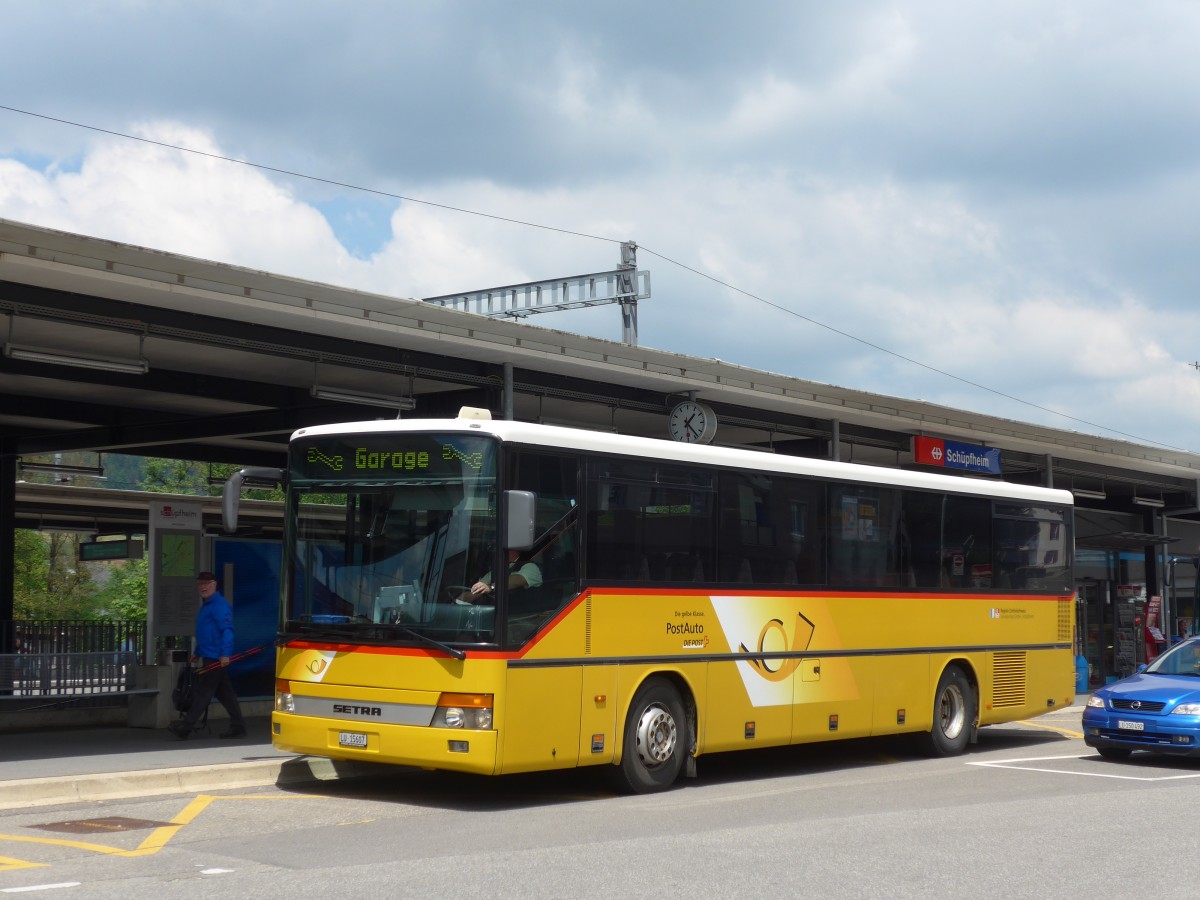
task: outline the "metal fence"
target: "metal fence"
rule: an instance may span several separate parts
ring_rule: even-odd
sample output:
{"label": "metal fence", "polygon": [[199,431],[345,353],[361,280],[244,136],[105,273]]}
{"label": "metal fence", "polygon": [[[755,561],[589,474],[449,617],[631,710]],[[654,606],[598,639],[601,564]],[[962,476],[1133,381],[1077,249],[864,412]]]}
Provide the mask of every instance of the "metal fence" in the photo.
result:
{"label": "metal fence", "polygon": [[13,698],[48,697],[71,697],[112,693],[124,693],[134,689],[136,656],[132,650],[111,652],[0,654],[0,691]]}
{"label": "metal fence", "polygon": [[0,696],[9,698],[66,697],[127,693],[135,688],[135,667],[145,660],[146,623],[139,621],[24,621],[0,622]]}

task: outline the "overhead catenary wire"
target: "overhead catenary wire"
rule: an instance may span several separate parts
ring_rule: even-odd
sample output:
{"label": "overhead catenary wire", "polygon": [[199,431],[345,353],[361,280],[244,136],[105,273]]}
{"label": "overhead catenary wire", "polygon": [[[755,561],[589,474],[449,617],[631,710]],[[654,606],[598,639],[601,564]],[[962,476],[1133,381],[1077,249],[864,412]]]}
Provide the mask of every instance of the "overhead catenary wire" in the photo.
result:
{"label": "overhead catenary wire", "polygon": [[1182,452],[1192,452],[1185,449],[1154,441],[1059,411],[1016,396],[930,365],[820,321],[705,273],[677,260],[665,256],[639,243],[638,249],[643,251],[728,289],[782,312],[860,344],[936,374],[956,381],[960,383],[1044,412],[1087,426],[1153,445]]}
{"label": "overhead catenary wire", "polygon": [[[327,185],[505,223],[621,245],[621,239],[455,206],[246,160],[157,140],[6,105],[0,104],[1,110],[128,140]],[[638,249],[679,268],[769,307],[896,359],[959,383],[1072,422],[1150,445],[1186,453],[1193,451],[1143,437],[1050,408],[928,364],[816,319],[725,281],[638,242]]]}

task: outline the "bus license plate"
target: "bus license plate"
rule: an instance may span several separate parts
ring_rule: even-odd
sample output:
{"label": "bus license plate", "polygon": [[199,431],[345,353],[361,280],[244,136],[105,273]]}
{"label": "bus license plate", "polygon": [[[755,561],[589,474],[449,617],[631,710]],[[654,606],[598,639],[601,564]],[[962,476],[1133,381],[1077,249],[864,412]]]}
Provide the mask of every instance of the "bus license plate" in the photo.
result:
{"label": "bus license plate", "polygon": [[339,732],[339,746],[345,747],[364,748],[368,747],[368,735],[364,733],[344,732]]}
{"label": "bus license plate", "polygon": [[1139,721],[1118,720],[1118,728],[1122,730],[1140,731],[1144,731],[1144,723]]}

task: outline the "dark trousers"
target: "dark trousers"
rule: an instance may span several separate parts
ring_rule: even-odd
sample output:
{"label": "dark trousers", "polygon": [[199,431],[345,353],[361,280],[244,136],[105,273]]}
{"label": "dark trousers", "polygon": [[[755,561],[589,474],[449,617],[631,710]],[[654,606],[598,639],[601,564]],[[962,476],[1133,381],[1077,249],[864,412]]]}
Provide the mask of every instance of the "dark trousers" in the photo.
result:
{"label": "dark trousers", "polygon": [[244,728],[244,721],[237,696],[230,680],[227,667],[220,666],[217,659],[200,658],[200,667],[216,663],[214,668],[198,675],[191,707],[184,717],[183,726],[192,730],[203,715],[214,696],[227,711],[233,728]]}

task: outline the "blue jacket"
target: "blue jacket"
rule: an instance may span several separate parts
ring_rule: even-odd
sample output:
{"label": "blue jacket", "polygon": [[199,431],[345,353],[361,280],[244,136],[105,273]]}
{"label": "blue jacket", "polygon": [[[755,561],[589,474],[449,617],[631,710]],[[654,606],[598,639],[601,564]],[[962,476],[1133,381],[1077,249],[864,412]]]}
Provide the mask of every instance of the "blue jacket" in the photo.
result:
{"label": "blue jacket", "polygon": [[231,605],[218,590],[202,604],[195,621],[195,655],[211,659],[232,656],[234,637],[233,617]]}

